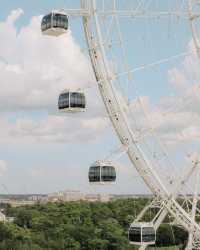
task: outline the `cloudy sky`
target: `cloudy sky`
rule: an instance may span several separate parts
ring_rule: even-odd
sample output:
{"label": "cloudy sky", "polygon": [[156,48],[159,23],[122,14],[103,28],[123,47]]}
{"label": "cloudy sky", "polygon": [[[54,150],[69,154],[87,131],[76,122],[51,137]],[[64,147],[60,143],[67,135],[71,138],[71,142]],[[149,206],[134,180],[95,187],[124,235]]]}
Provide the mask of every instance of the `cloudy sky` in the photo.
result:
{"label": "cloudy sky", "polygon": [[[5,184],[10,193],[44,193],[68,189],[74,189],[86,192],[92,192],[96,191],[112,193],[139,193],[148,192],[142,181],[132,167],[127,159],[117,164],[117,170],[118,180],[116,186],[102,187],[90,187],[87,180],[88,168],[93,162],[106,156],[120,146],[115,134],[112,129],[98,92],[96,84],[88,57],[84,53],[85,46],[80,20],[74,21],[67,34],[57,38],[42,36],[40,29],[41,16],[53,8],[67,7],[67,1],[27,1],[23,0],[5,1],[0,0],[1,5],[0,22],[0,101],[0,193],[6,193],[4,186]],[[178,145],[183,150],[183,143],[190,145],[190,150],[186,149],[188,154],[198,150],[199,128],[199,110],[200,104],[198,79],[199,75],[199,66],[197,58],[193,52],[194,47],[191,41],[191,35],[188,31],[180,36],[185,38],[185,43],[179,46],[179,53],[187,51],[189,55],[155,72],[136,73],[135,80],[138,84],[141,95],[140,101],[149,115],[151,125],[169,148],[171,155],[175,153]],[[61,115],[57,112],[57,99],[60,92],[66,88],[76,89],[80,88],[84,89],[87,97],[87,112],[79,114]],[[130,105],[133,113],[137,115],[139,123],[142,129],[147,129],[145,120],[140,114],[138,107],[138,100],[133,99]],[[141,51],[135,51],[138,65],[141,65],[140,60],[145,57],[140,53],[145,48],[135,40]],[[166,58],[165,54],[160,53],[156,59]],[[164,84],[160,87],[159,81],[165,76]],[[168,56],[177,53],[174,47]],[[149,82],[154,82],[154,92]],[[160,26],[154,32],[159,32]],[[134,32],[139,32],[137,27]],[[161,48],[161,40],[158,46]],[[131,60],[131,54],[127,57]]]}

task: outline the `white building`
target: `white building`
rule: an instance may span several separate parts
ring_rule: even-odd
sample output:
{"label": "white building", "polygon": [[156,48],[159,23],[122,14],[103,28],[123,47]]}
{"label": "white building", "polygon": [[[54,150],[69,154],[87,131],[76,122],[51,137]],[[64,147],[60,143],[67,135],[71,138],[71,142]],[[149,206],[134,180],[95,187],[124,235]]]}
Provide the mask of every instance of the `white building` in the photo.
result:
{"label": "white building", "polygon": [[76,190],[67,190],[63,191],[60,191],[55,193],[49,194],[48,195],[47,200],[50,201],[54,202],[59,201],[77,201],[84,200],[85,196],[80,191]]}
{"label": "white building", "polygon": [[6,218],[5,213],[4,215],[2,211],[0,211],[0,222],[5,222],[6,220]]}
{"label": "white building", "polygon": [[86,194],[85,196],[85,200],[92,202],[98,201],[102,202],[106,202],[110,201],[111,197],[109,194]]}

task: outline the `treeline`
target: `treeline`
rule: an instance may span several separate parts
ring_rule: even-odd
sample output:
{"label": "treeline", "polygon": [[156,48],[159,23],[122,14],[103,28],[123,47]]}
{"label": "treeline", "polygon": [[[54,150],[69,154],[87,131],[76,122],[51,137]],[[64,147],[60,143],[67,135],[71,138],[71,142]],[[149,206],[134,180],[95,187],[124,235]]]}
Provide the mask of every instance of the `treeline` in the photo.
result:
{"label": "treeline", "polygon": [[[124,200],[118,200],[106,203],[94,202],[95,203],[83,202],[53,203],[43,204],[38,204],[31,206],[26,206],[14,208],[7,205],[5,211],[7,215],[15,217],[14,223],[0,223],[0,250],[66,250],[128,250],[137,249],[129,244],[127,237],[128,228],[130,224],[148,201],[147,199],[128,199]],[[160,228],[157,234],[157,239],[156,246],[164,246],[175,245],[184,246],[187,241],[187,234],[181,229],[170,226],[164,223]],[[156,211],[152,211],[145,216],[151,218]]]}

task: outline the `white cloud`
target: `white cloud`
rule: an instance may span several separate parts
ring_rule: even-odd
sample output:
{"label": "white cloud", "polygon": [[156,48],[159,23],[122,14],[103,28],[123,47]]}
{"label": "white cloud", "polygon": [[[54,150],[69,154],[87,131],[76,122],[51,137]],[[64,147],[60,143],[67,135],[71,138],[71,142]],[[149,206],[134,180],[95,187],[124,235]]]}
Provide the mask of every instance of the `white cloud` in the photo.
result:
{"label": "white cloud", "polygon": [[75,117],[70,119],[70,123],[68,117],[49,116],[45,119],[38,121],[34,121],[30,119],[18,119],[16,126],[12,127],[11,132],[12,136],[16,139],[25,138],[32,141],[37,140],[35,141],[52,142],[84,142],[97,139],[102,132],[104,131],[107,126],[107,121],[103,119],[99,118],[91,118],[83,119]]}
{"label": "white cloud", "polygon": [[75,41],[70,31],[67,34],[60,37],[50,37],[41,35],[40,26],[41,17],[32,17],[29,24],[21,28],[18,33],[14,23],[24,11],[19,9],[11,12],[6,21],[0,23],[0,37],[1,41],[0,56],[0,87],[4,90],[0,92],[1,105],[0,110],[37,109],[45,108],[49,109],[57,103],[58,94],[65,88],[82,88],[94,84],[94,80],[90,64],[86,57],[81,52],[81,50]]}
{"label": "white cloud", "polygon": [[[100,136],[107,126],[104,109],[98,93],[91,66],[89,61],[73,38],[71,31],[66,34],[56,38],[42,35],[40,28],[41,17],[36,16],[32,17],[29,24],[22,27],[18,32],[14,22],[23,14],[23,10],[18,9],[13,11],[4,22],[0,22],[0,38],[1,42],[0,53],[0,89],[1,87],[0,98],[1,102],[0,109],[2,113],[0,126],[1,130],[0,134],[2,138],[8,141],[27,141],[32,142],[36,141],[53,142],[68,142],[86,140],[94,140]],[[57,111],[57,101],[59,93],[66,88],[76,89],[81,88],[85,90],[87,101],[87,111],[81,114],[59,115]],[[15,121],[10,123],[8,118],[13,115],[13,112],[20,112],[25,111],[22,118],[19,114]],[[32,111],[36,111],[40,113],[39,118],[33,118]],[[43,114],[45,109],[49,115]]]}
{"label": "white cloud", "polygon": [[169,74],[170,82],[176,87],[178,91],[181,90],[187,86],[187,80],[184,74],[183,74],[176,68],[172,68],[174,69],[169,70]]}
{"label": "white cloud", "polygon": [[[177,145],[180,143],[185,142],[190,143],[199,141],[200,133],[200,75],[199,71],[200,61],[195,52],[191,41],[188,46],[188,51],[192,53],[185,57],[181,64],[173,68],[168,71],[169,83],[176,91],[175,95],[161,97],[158,103],[153,105],[148,97],[141,97],[139,102],[138,99],[132,103],[131,107],[134,115],[137,119],[135,127],[140,129],[140,133],[144,131],[148,131],[148,128],[152,128],[165,144],[172,145]],[[140,106],[142,105],[148,119],[146,119]]]}
{"label": "white cloud", "polygon": [[7,18],[6,23],[12,25],[13,25],[16,20],[24,13],[22,9],[19,8],[15,10],[12,10],[10,14]]}
{"label": "white cloud", "polygon": [[0,160],[0,178],[2,176],[7,172],[8,168],[7,164],[4,160]]}
{"label": "white cloud", "polygon": [[[86,90],[88,108],[86,112],[81,114],[62,116],[55,115],[58,94],[66,87],[76,88],[81,87],[95,86],[94,79],[89,61],[81,52],[81,49],[75,41],[70,31],[65,35],[55,38],[41,35],[40,24],[41,17],[33,17],[28,25],[23,27],[18,32],[15,26],[15,22],[24,12],[19,9],[11,12],[6,21],[0,23],[0,38],[2,42],[0,49],[0,86],[3,91],[0,92],[0,97],[1,101],[0,110],[6,112],[24,110],[30,113],[28,117],[18,118],[15,123],[9,123],[5,117],[1,119],[1,137],[10,140],[21,140],[53,142],[66,142],[90,140],[100,137],[107,127],[108,123],[97,90],[92,88]],[[184,140],[191,140],[199,138],[199,130],[200,98],[197,93],[199,91],[198,78],[198,61],[195,54],[187,56],[180,67],[176,67],[169,70],[169,80],[173,86],[177,89],[178,96],[168,96],[161,99],[159,105],[153,106],[150,102],[148,97],[141,97],[140,100],[149,118],[151,126],[156,130],[166,143],[175,143]],[[134,102],[131,106],[133,114],[137,119],[135,127],[141,131],[147,129],[147,121],[141,114],[141,110],[138,103]],[[51,115],[33,119],[30,112],[34,110],[40,111],[44,109],[48,110]],[[189,45],[189,51],[193,50],[191,42]]]}

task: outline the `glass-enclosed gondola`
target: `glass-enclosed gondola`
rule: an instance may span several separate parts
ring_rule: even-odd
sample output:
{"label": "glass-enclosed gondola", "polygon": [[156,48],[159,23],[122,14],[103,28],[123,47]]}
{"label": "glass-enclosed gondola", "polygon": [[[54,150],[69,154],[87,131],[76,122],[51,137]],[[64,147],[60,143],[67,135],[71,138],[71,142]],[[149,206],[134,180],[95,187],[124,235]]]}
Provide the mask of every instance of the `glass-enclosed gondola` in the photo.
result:
{"label": "glass-enclosed gondola", "polygon": [[67,32],[68,28],[68,17],[65,13],[57,11],[52,11],[52,12],[46,15],[42,18],[41,27],[42,33],[46,35],[54,36],[58,36],[63,34]]}
{"label": "glass-enclosed gondola", "polygon": [[68,112],[77,112],[84,111],[86,106],[86,102],[84,93],[79,91],[74,91],[64,90],[59,96],[58,103],[58,107],[59,111]]}
{"label": "glass-enclosed gondola", "polygon": [[88,178],[89,176],[89,182],[92,184],[99,184],[114,183],[116,180],[116,171],[114,166],[109,162],[97,161],[89,168],[89,173]]}
{"label": "glass-enclosed gondola", "polygon": [[136,223],[132,223],[129,229],[128,235],[130,244],[137,245],[143,245],[145,244],[150,245],[154,245],[156,241],[156,232],[154,227],[152,223],[148,223],[138,222]]}

